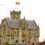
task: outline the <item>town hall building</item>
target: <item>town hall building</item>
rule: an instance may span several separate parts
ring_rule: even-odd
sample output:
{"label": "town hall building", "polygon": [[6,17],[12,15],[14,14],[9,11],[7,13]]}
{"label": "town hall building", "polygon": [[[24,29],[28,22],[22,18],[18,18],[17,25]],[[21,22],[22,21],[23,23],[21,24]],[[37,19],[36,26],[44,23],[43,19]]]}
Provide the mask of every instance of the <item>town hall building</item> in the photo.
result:
{"label": "town hall building", "polygon": [[21,11],[17,11],[13,10],[14,11],[10,11],[11,18],[6,18],[2,19],[0,26],[0,43],[26,43],[35,42],[39,42],[39,30],[40,30],[38,25],[36,24],[35,20],[26,20],[25,17],[22,19],[20,18],[21,14]]}

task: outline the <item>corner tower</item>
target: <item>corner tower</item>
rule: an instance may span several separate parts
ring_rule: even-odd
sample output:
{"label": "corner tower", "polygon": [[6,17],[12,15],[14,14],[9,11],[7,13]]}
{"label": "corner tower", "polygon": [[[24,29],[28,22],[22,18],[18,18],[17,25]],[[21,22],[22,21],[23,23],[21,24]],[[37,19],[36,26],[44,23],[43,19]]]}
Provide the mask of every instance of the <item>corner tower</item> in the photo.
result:
{"label": "corner tower", "polygon": [[11,17],[11,19],[20,19],[20,17],[21,11],[16,11],[12,10],[14,11],[10,11]]}

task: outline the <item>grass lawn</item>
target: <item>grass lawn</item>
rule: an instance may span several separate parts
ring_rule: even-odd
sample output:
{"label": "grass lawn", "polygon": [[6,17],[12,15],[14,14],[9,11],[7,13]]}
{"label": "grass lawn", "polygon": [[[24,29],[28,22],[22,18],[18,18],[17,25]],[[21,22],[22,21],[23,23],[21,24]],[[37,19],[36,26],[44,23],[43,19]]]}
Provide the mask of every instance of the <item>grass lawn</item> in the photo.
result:
{"label": "grass lawn", "polygon": [[[31,45],[31,44],[4,44],[4,45]],[[34,45],[45,45],[45,44],[34,44]],[[33,44],[32,44],[33,45]]]}
{"label": "grass lawn", "polygon": [[3,44],[6,45],[31,45],[29,44]]}

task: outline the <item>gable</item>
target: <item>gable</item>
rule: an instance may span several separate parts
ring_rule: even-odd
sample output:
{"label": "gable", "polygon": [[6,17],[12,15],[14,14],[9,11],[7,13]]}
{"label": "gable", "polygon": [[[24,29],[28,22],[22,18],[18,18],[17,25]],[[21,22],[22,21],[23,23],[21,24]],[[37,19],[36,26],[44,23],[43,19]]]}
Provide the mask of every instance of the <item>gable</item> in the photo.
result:
{"label": "gable", "polygon": [[27,23],[25,19],[25,17],[22,21],[21,25],[22,29],[26,29],[27,27]]}
{"label": "gable", "polygon": [[37,29],[38,26],[36,25],[34,21],[30,20],[26,20],[28,27],[28,29]]}

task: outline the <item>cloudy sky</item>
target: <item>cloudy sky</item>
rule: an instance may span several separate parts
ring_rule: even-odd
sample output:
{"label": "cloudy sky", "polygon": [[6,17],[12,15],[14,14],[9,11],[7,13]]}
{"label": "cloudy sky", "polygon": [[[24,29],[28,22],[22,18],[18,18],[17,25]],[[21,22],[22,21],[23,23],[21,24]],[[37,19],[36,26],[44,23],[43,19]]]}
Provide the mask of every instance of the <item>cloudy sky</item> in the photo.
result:
{"label": "cloudy sky", "polygon": [[[45,0],[0,0],[0,22],[1,24],[1,20],[6,17],[10,17],[10,11],[13,10],[19,10],[17,11],[21,10],[22,14],[21,13],[21,18],[24,18],[25,15],[25,19],[28,20],[33,20],[33,18],[36,22],[38,26],[39,24],[40,30],[40,36],[39,41],[43,41],[45,37]],[[16,5],[15,3],[16,1],[21,3],[19,4],[21,5]]]}

